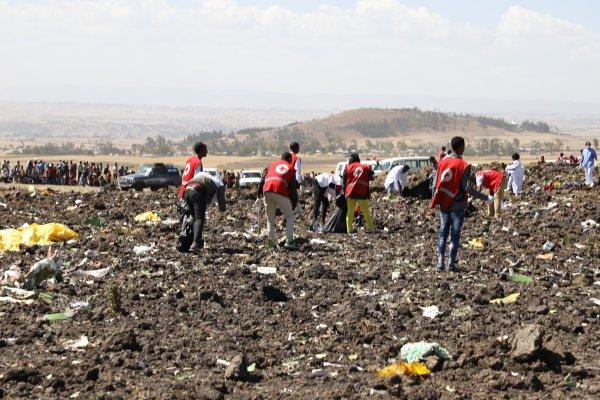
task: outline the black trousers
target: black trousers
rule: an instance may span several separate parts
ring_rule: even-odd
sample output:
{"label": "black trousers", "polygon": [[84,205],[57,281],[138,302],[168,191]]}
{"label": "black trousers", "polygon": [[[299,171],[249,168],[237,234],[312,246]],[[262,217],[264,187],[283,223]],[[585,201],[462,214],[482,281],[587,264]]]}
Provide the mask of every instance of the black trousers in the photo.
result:
{"label": "black trousers", "polygon": [[316,180],[313,184],[313,194],[314,198],[313,217],[312,221],[314,225],[315,221],[316,223],[320,210],[321,214],[321,223],[325,224],[327,210],[329,205],[329,201],[325,195],[326,191],[329,187],[321,188]]}
{"label": "black trousers", "polygon": [[204,242],[203,239],[203,229],[205,222],[205,217],[207,198],[206,192],[202,188],[198,189],[186,189],[185,191],[184,198],[190,210],[190,214],[194,220],[193,226],[194,242],[198,247],[203,247]]}

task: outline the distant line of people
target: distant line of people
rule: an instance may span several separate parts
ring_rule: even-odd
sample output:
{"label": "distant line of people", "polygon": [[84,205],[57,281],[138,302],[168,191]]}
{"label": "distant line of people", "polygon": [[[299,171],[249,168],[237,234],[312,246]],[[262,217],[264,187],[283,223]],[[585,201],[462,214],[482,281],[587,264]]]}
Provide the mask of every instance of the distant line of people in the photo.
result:
{"label": "distant line of people", "polygon": [[1,168],[1,182],[10,183],[39,184],[82,186],[102,186],[115,184],[118,177],[131,173],[126,165],[120,166],[116,163],[111,167],[107,164],[83,161],[76,162],[63,160],[55,162],[50,162],[42,160],[29,160],[23,164],[18,160],[12,167],[9,160],[3,160]]}

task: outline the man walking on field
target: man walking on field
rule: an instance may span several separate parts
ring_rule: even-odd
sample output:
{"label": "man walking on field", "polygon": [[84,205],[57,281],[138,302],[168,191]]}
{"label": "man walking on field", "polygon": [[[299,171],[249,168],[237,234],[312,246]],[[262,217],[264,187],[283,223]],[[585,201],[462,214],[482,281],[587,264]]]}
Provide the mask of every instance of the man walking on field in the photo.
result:
{"label": "man walking on field", "polygon": [[591,142],[586,142],[586,148],[582,152],[582,159],[581,164],[584,170],[585,176],[585,184],[590,187],[594,186],[593,176],[596,160],[597,162],[597,155],[595,150],[591,146]]}

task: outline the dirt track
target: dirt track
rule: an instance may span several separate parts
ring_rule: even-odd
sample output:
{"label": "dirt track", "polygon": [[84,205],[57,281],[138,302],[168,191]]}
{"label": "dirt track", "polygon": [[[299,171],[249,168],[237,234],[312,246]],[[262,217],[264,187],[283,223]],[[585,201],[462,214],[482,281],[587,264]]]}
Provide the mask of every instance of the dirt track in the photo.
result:
{"label": "dirt track", "polygon": [[[266,222],[252,214],[253,197],[250,193],[229,192],[229,211],[224,215],[211,208],[206,228],[207,247],[202,257],[177,253],[174,249],[177,227],[137,225],[133,216],[152,209],[163,219],[177,218],[173,192],[142,193],[52,193],[31,198],[25,191],[0,191],[2,229],[33,222],[62,222],[81,234],[77,242],[60,246],[66,282],[51,284],[39,291],[54,296],[48,303],[38,298],[32,305],[0,303],[0,398],[81,399],[362,398],[370,395],[428,399],[445,398],[489,399],[494,398],[599,398],[600,390],[599,306],[590,299],[600,297],[600,229],[583,232],[581,222],[591,219],[600,222],[600,189],[576,189],[534,190],[550,178],[564,183],[582,179],[580,169],[548,166],[529,170],[524,196],[511,200],[501,221],[487,219],[481,210],[464,224],[462,244],[481,237],[485,247],[460,249],[458,274],[434,272],[437,213],[427,208],[427,201],[404,198],[390,202],[377,192],[372,201],[377,232],[372,235],[309,234],[308,202],[296,233],[305,238],[326,240],[327,244],[304,243],[300,252],[267,249],[258,234]],[[436,341],[447,348],[454,359],[426,379],[402,377],[378,378],[375,371],[398,359],[402,344],[421,340]],[[536,325],[542,340],[526,360],[516,358],[517,330]],[[27,267],[44,256],[44,248],[24,248],[19,252],[2,254],[2,270],[19,261]],[[45,314],[62,311],[78,300],[88,301],[91,307],[66,320],[52,323],[41,319]],[[243,353],[248,358],[240,370],[255,365],[251,373],[226,377],[227,364]],[[112,267],[108,276],[96,280],[77,276],[76,271]],[[516,262],[515,271],[534,278],[531,284],[513,282],[503,271]],[[89,340],[87,347],[76,351],[65,350],[65,341],[78,339],[84,334]],[[442,313],[433,319],[424,318],[420,306],[437,305]],[[488,301],[520,292],[517,302],[498,306]],[[133,247],[154,244],[149,254],[134,255]],[[256,267],[275,266],[278,274],[259,274]],[[550,253],[541,249],[548,239],[556,244]],[[102,227],[96,228],[90,220],[99,216]],[[123,307],[117,311],[114,302],[120,298]]]}

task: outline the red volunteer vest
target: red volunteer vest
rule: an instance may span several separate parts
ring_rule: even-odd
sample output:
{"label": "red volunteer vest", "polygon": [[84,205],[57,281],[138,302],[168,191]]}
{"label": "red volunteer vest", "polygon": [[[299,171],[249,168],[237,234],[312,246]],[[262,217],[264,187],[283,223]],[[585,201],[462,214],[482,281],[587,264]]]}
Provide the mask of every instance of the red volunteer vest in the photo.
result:
{"label": "red volunteer vest", "polygon": [[291,151],[290,152],[290,153],[292,157],[291,163],[290,163],[293,168],[295,168],[297,159],[300,159],[295,152]]}
{"label": "red volunteer vest", "polygon": [[201,167],[202,163],[200,158],[196,155],[189,157],[186,162],[183,173],[182,179],[182,183],[179,190],[179,198],[183,198],[186,186],[191,179],[193,178],[195,171],[200,164]]}
{"label": "red volunteer vest", "polygon": [[291,164],[284,160],[280,160],[272,163],[268,167],[263,186],[263,193],[272,192],[279,194],[286,197],[290,197],[289,188],[296,171]]}
{"label": "red volunteer vest", "polygon": [[484,180],[483,181],[483,187],[492,190],[495,194],[501,186],[502,181],[504,177],[504,173],[499,171],[493,170],[484,170],[477,173],[478,177],[479,176],[483,175]]}
{"label": "red volunteer vest", "polygon": [[366,164],[361,164],[356,162],[346,166],[346,187],[345,196],[350,197],[357,196],[362,197],[367,195],[369,191],[369,178],[370,166]]}
{"label": "red volunteer vest", "polygon": [[441,209],[445,210],[449,208],[459,191],[464,172],[468,165],[462,158],[445,157],[439,162],[438,167],[436,183],[436,191],[434,196],[431,201],[430,208],[434,208],[438,204]]}

